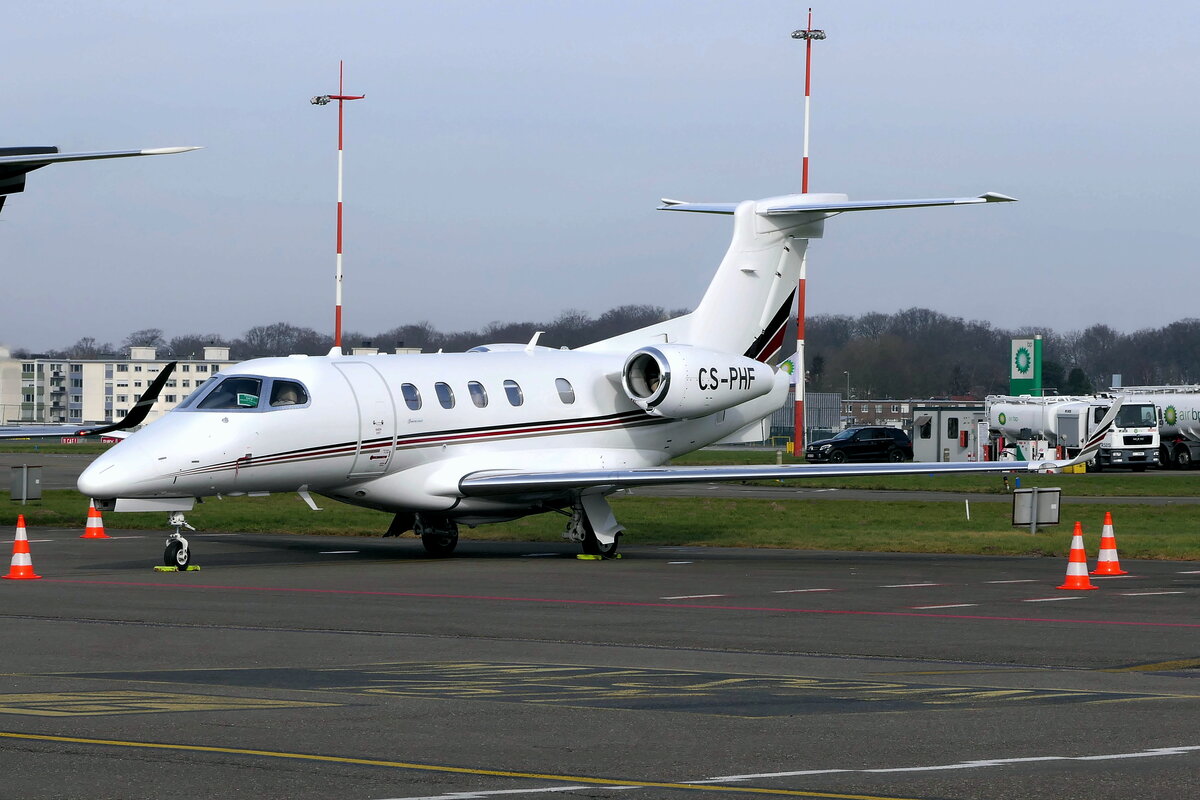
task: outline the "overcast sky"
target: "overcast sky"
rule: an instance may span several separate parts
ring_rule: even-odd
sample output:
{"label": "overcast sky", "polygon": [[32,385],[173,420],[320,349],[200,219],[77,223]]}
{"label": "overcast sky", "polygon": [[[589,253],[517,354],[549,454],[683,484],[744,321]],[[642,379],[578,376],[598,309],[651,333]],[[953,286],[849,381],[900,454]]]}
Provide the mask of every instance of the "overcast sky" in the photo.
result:
{"label": "overcast sky", "polygon": [[[1,343],[38,349],[66,346],[83,336],[117,342],[137,327],[236,336],[252,325],[281,321],[332,329],[337,106],[310,106],[311,95],[336,92],[339,57],[346,60],[346,92],[368,96],[346,106],[345,325],[368,333],[423,319],[444,330],[480,327],[490,321],[547,320],[570,308],[596,314],[625,303],[694,307],[729,242],[729,218],[655,212],[659,197],[731,202],[800,190],[804,44],[789,38],[806,17],[803,3],[670,0],[651,2],[219,2],[18,4],[6,12],[4,145],[57,145],[65,151],[201,145],[205,150],[171,156],[50,166],[30,175],[26,193],[10,197],[0,217]],[[808,314],[856,314],[921,306],[1002,326],[1041,325],[1064,331],[1102,322],[1127,331],[1200,315],[1195,183],[1200,170],[1200,58],[1194,49],[1200,10],[1196,3],[1038,2],[979,3],[910,1],[817,3],[814,20],[830,37],[814,46],[811,188],[867,200],[1004,192],[1022,200],[1014,205],[846,214],[831,221],[809,255]]]}

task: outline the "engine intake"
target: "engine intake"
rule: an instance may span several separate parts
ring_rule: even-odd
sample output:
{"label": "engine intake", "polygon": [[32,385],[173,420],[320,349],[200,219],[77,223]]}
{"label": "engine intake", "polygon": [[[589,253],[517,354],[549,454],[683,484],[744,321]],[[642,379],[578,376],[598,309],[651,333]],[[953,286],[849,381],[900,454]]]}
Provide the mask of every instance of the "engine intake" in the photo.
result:
{"label": "engine intake", "polygon": [[627,358],[622,373],[622,386],[628,397],[649,414],[676,419],[686,419],[706,416],[732,407],[767,394],[773,388],[772,369],[763,363],[739,356],[694,348],[686,345],[664,345],[638,349]]}

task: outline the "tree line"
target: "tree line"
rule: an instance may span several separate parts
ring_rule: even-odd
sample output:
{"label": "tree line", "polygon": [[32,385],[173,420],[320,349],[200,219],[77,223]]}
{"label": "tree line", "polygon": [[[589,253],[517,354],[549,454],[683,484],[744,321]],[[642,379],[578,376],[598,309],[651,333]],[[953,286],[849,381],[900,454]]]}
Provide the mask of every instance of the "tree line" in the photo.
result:
{"label": "tree line", "polygon": [[[1043,338],[1043,377],[1045,387],[1061,394],[1082,394],[1109,388],[1113,374],[1122,374],[1124,385],[1174,385],[1200,382],[1200,319],[1186,319],[1158,328],[1122,333],[1102,324],[1064,333],[1034,328],[1004,329],[922,308],[913,308],[890,314],[875,312],[858,315],[819,315],[806,319],[807,389],[813,391],[849,392],[856,398],[980,397],[1008,391],[1010,339],[1040,334]],[[399,347],[418,348],[425,352],[460,352],[481,344],[528,341],[536,331],[544,331],[540,345],[574,348],[687,313],[650,305],[624,305],[595,317],[571,309],[546,322],[492,322],[476,330],[441,332],[428,322],[402,324],[376,333],[344,332],[344,350],[365,342],[386,351]],[[40,354],[53,358],[100,358],[127,354],[129,346],[156,346],[161,357],[200,358],[206,345],[229,346],[234,360],[299,353],[324,355],[332,345],[329,333],[281,322],[253,327],[232,340],[216,333],[193,333],[167,338],[161,329],[147,328],[130,333],[118,347],[85,336],[69,347]],[[14,352],[19,359],[35,355],[27,351]]]}

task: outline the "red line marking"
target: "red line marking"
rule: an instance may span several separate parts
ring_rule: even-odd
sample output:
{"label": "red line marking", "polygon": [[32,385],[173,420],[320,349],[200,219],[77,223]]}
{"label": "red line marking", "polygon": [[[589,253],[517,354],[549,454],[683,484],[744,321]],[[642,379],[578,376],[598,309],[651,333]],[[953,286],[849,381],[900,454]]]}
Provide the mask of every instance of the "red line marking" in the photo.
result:
{"label": "red line marking", "polygon": [[937,614],[920,614],[908,612],[850,610],[804,609],[769,607],[593,600],[405,592],[356,590],[193,584],[185,585],[127,581],[98,581],[63,579],[47,579],[47,583],[111,586],[252,591],[295,593],[398,597],[425,599],[445,599],[620,607],[766,612],[790,614],[908,617],[986,621],[1030,622],[1145,627],[1200,628],[1200,623],[1181,623],[1042,618],[1002,616]]}

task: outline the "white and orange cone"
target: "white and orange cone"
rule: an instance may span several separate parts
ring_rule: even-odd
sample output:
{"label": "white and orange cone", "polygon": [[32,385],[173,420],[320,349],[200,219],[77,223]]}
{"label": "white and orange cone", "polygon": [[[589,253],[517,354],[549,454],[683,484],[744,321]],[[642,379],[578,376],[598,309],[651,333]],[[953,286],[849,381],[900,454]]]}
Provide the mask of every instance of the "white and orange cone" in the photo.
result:
{"label": "white and orange cone", "polygon": [[7,579],[39,579],[43,576],[34,574],[23,514],[20,514],[18,519],[12,559],[9,573],[0,577]]}
{"label": "white and orange cone", "polygon": [[110,538],[105,531],[102,516],[100,512],[95,506],[94,500],[90,500],[87,514],[87,518],[85,532],[80,538],[91,539],[99,539]]}
{"label": "white and orange cone", "polygon": [[1077,521],[1074,530],[1065,582],[1056,588],[1064,590],[1092,590],[1100,588],[1091,583],[1088,576],[1086,553],[1083,542],[1083,536],[1081,523]]}
{"label": "white and orange cone", "polygon": [[1129,573],[1120,567],[1111,513],[1106,511],[1102,532],[1100,547],[1096,569],[1089,574],[1099,576],[1124,575]]}

